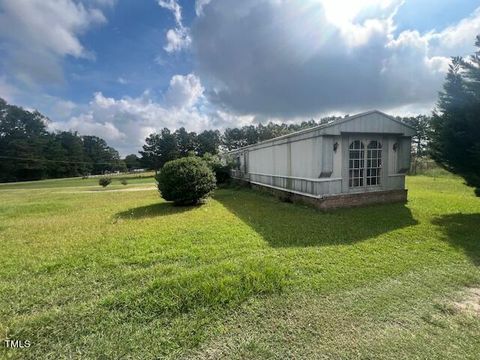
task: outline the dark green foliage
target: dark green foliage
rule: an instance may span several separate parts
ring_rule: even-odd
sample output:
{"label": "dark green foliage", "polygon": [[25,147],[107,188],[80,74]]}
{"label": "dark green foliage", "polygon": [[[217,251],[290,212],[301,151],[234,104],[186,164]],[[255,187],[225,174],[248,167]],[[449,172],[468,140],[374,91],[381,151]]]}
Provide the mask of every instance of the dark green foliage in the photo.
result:
{"label": "dark green foliage", "polygon": [[228,163],[223,162],[218,155],[213,155],[207,152],[203,157],[203,159],[212,170],[214,172],[217,184],[223,184],[227,182],[230,178],[230,172],[232,165]]}
{"label": "dark green foliage", "polygon": [[109,185],[112,181],[113,180],[109,177],[101,177],[99,180],[99,185],[102,185],[100,186],[105,187]]}
{"label": "dark green foliage", "polygon": [[89,173],[96,174],[100,174],[106,171],[112,172],[113,171],[125,171],[126,167],[124,162],[120,158],[118,151],[108,145],[105,140],[95,136],[82,136],[81,138],[83,145],[84,155],[89,163],[87,167]]}
{"label": "dark green foliage", "polygon": [[122,185],[127,185],[128,183],[129,182],[125,179],[122,179],[121,182]]}
{"label": "dark green foliage", "polygon": [[118,152],[107,145],[105,141],[95,136],[80,136],[76,133],[66,131],[54,133],[47,132],[46,125],[49,120],[37,111],[32,112],[16,106],[8,104],[0,98],[0,182],[12,181],[35,180],[46,178],[52,178],[82,176],[89,174],[100,174],[106,171],[125,170],[125,165],[119,158]]}
{"label": "dark green foliage", "polygon": [[[468,62],[459,57],[453,58],[444,86],[444,90],[439,94],[438,111],[434,114],[432,123],[433,131],[431,150],[432,158],[447,170],[463,177],[469,186],[475,187],[477,196],[480,196],[480,51],[477,51]],[[480,50],[480,35],[477,39],[476,45]]]}
{"label": "dark green foliage", "polygon": [[189,153],[197,153],[197,136],[195,132],[188,132],[182,127],[174,132],[174,137],[177,145],[178,153],[178,157],[184,157],[189,155]]}
{"label": "dark green foliage", "polygon": [[49,140],[46,125],[47,119],[39,113],[27,111],[19,107],[8,104],[0,97],[0,181],[34,180],[45,177],[47,170],[45,158],[42,153],[42,149],[46,146]]}
{"label": "dark green foliage", "polygon": [[319,122],[315,122],[313,119],[309,121],[304,121],[299,124],[288,124],[284,123],[278,124],[270,122],[266,125],[261,124],[245,126],[241,128],[230,128],[226,129],[223,138],[223,146],[228,150],[232,150],[284,135],[294,132],[314,127],[338,119],[335,117],[322,118]]}
{"label": "dark green foliage", "polygon": [[125,157],[124,161],[128,171],[132,171],[132,170],[141,168],[141,165],[140,160],[137,155],[133,154],[130,154]]}
{"label": "dark green foliage", "polygon": [[152,133],[145,139],[146,143],[143,147],[143,151],[138,152],[142,155],[141,163],[147,168],[157,171],[167,162],[178,158],[179,154],[177,142],[175,137],[168,128],[163,128],[160,134]]}
{"label": "dark green foliage", "polygon": [[172,201],[178,205],[186,205],[195,204],[204,199],[215,189],[216,180],[213,172],[208,166],[206,162],[197,157],[191,156],[167,162],[157,177],[158,187],[162,197],[168,201]]}
{"label": "dark green foliage", "polygon": [[207,153],[213,154],[217,154],[219,147],[221,144],[221,135],[219,130],[206,130],[197,135],[197,152],[200,157]]}

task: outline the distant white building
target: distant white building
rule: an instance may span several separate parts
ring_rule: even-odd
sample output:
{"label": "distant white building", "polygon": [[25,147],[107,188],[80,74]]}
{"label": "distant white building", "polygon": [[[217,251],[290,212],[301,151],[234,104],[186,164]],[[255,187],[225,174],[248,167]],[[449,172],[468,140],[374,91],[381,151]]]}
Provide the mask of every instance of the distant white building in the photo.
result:
{"label": "distant white building", "polygon": [[235,161],[236,167],[232,172],[233,177],[250,183],[254,187],[266,189],[292,201],[299,200],[313,204],[320,208],[333,208],[385,202],[406,201],[405,176],[410,166],[411,138],[416,132],[413,128],[400,121],[379,111],[374,110],[345,118],[309,129],[265,141],[235,150],[226,155]]}

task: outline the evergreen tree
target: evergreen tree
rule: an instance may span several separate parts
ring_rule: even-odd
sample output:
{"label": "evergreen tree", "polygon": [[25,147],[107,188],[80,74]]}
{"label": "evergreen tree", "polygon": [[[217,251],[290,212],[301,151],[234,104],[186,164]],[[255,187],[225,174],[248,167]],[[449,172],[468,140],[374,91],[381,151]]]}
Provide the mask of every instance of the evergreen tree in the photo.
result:
{"label": "evergreen tree", "polygon": [[184,157],[191,153],[196,153],[198,147],[197,140],[197,136],[195,132],[187,132],[182,126],[180,129],[176,130],[174,134],[177,145],[178,151],[180,157]]}
{"label": "evergreen tree", "polygon": [[200,157],[207,153],[213,154],[217,154],[219,150],[219,146],[221,145],[221,133],[217,130],[206,130],[197,135],[197,143],[198,145],[197,152]]}
{"label": "evergreen tree", "polygon": [[168,161],[173,160],[179,157],[178,147],[175,135],[171,133],[169,129],[165,128],[162,129],[160,134],[152,133],[146,139],[146,143],[143,147],[143,151],[138,152],[142,155],[141,161],[144,166],[157,172]]}
{"label": "evergreen tree", "polygon": [[130,154],[126,156],[124,160],[126,166],[129,171],[140,168],[141,166],[140,160],[136,154]]}
{"label": "evergreen tree", "polygon": [[17,106],[11,105],[0,99],[0,181],[11,181],[34,180],[51,177],[63,177],[83,175],[93,171],[100,173],[106,170],[120,170],[126,167],[120,159],[117,151],[107,145],[104,140],[94,136],[87,136],[81,137],[76,133],[66,131],[55,133],[50,133],[46,130],[47,118],[37,111],[29,111]]}
{"label": "evergreen tree", "polygon": [[49,120],[37,111],[31,112],[16,106],[7,104],[6,101],[0,98],[0,181],[36,180],[46,177],[47,171],[44,153],[44,147],[47,142],[46,122]]}
{"label": "evergreen tree", "polygon": [[439,94],[438,111],[434,113],[432,125],[434,131],[432,136],[431,151],[433,159],[446,169],[463,177],[468,185],[475,187],[476,194],[480,197],[480,35],[475,43],[479,49],[468,62],[458,57],[453,58],[444,84],[443,91]]}

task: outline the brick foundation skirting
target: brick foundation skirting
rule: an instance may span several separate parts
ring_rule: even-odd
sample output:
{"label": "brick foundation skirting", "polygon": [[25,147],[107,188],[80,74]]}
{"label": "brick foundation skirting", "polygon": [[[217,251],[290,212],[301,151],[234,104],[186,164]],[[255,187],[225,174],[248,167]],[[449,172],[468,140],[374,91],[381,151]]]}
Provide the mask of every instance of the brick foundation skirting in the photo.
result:
{"label": "brick foundation skirting", "polygon": [[250,184],[251,188],[270,193],[284,201],[307,204],[322,210],[328,210],[340,208],[345,208],[362,206],[374,204],[395,203],[405,203],[407,200],[407,190],[403,189],[380,191],[375,191],[360,193],[358,193],[331,195],[319,198],[307,196],[296,193],[289,192],[288,190],[280,190],[256,184]]}

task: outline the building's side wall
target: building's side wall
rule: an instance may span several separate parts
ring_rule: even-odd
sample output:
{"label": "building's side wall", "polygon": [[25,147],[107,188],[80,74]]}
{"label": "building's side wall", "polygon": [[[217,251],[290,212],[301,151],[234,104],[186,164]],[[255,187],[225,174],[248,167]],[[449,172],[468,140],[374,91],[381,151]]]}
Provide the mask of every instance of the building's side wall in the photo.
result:
{"label": "building's side wall", "polygon": [[276,188],[285,189],[315,195],[337,194],[341,192],[341,179],[332,177],[334,175],[341,176],[341,153],[339,145],[337,153],[333,152],[333,143],[341,141],[340,137],[318,136],[298,141],[287,141],[262,147],[256,147],[248,150],[249,161],[248,178],[252,183],[263,184]]}

